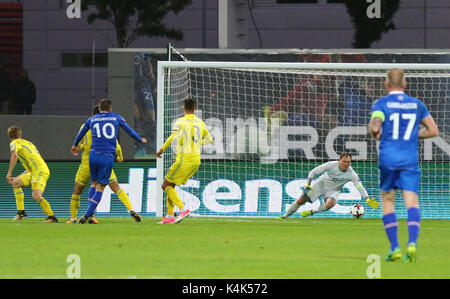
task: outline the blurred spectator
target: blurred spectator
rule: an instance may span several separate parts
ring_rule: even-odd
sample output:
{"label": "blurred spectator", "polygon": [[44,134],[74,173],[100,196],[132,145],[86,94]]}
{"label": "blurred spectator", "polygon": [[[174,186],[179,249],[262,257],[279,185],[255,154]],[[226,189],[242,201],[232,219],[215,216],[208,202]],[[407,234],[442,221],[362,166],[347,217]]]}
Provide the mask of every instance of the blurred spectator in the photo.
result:
{"label": "blurred spectator", "polygon": [[[316,147],[316,157],[326,157],[323,146],[325,137],[329,131],[338,125],[338,118],[347,113],[347,117],[349,121],[359,121],[360,114],[366,112],[366,102],[371,100],[366,99],[365,95],[361,98],[362,94],[357,94],[351,89],[346,88],[347,86],[343,86],[347,93],[348,99],[339,99],[336,94],[336,90],[338,79],[337,75],[329,74],[327,72],[314,74],[301,74],[297,76],[297,81],[282,99],[273,105],[264,107],[265,117],[270,125],[274,118],[279,119],[279,124],[283,125],[286,123],[291,126],[314,126],[318,132],[319,138],[319,143]],[[299,62],[334,63],[366,63],[368,62],[364,55],[358,54],[308,54],[300,56]],[[357,109],[364,109],[353,117]],[[301,155],[301,152],[294,152],[293,155]]]}
{"label": "blurred spectator", "polygon": [[356,126],[359,125],[365,125],[368,123],[371,109],[372,102],[375,100],[374,95],[374,84],[371,82],[366,80],[362,83],[358,82],[359,78],[355,77],[347,76],[339,87],[339,95],[345,99],[346,107],[343,116],[339,117],[339,121],[344,125]]}
{"label": "blurred spectator", "polygon": [[11,99],[11,87],[12,81],[10,73],[1,65],[0,66],[0,114],[8,114],[8,111],[9,103]]}
{"label": "blurred spectator", "polygon": [[[276,112],[300,114],[308,114],[313,116],[320,122],[324,116],[328,121],[330,117],[326,115],[326,109],[329,104],[336,104],[330,102],[336,78],[336,76],[323,74],[311,75],[299,74],[297,81],[291,90],[278,102],[271,106],[266,108],[266,112],[270,118],[275,116],[283,118],[287,118],[288,116]],[[326,63],[330,62],[341,63],[366,63],[368,62],[364,55],[360,54],[305,54],[300,57],[300,62],[313,62]]]}
{"label": "blurred spectator", "polygon": [[[288,118],[292,120],[297,120],[295,125],[306,125],[310,122],[320,121],[321,116],[325,114],[325,109],[328,103],[330,91],[330,80],[322,75],[299,74],[294,85],[281,100],[270,106],[265,106],[265,117],[269,119],[272,118],[278,118],[280,121],[280,126],[284,124]],[[329,61],[328,54],[306,54],[299,58],[300,62],[320,62]],[[303,123],[305,121],[308,123]]]}
{"label": "blurred spectator", "polygon": [[[337,124],[337,120],[334,116],[326,114],[326,109],[330,99],[334,77],[329,75],[317,73],[318,74],[301,74],[297,75],[296,82],[283,98],[271,106],[264,107],[265,117],[267,120],[269,134],[270,128],[275,119],[279,119],[279,125],[284,125],[295,126],[311,126],[317,129],[319,136],[325,136],[327,132]],[[307,54],[299,56],[299,62],[318,63],[330,62],[330,58],[328,54]],[[322,146],[322,141],[316,146],[316,156],[321,157],[325,154]],[[290,151],[290,155],[297,156],[302,156],[301,150]],[[289,138],[300,139],[303,136],[292,136]]]}
{"label": "blurred spectator", "polygon": [[36,100],[36,91],[35,84],[29,79],[28,74],[25,70],[22,70],[19,75],[19,77],[14,80],[13,89],[13,94],[12,96],[13,100],[10,104],[10,114],[27,115],[32,115],[32,106]]}
{"label": "blurred spectator", "polygon": [[136,155],[139,156],[152,155],[156,153],[156,128],[155,105],[152,85],[154,87],[156,80],[153,70],[151,59],[152,58],[149,54],[141,53],[137,53],[135,59],[135,104],[134,108],[135,124],[135,130],[141,135],[148,139],[148,143],[144,145],[140,143],[136,143]]}

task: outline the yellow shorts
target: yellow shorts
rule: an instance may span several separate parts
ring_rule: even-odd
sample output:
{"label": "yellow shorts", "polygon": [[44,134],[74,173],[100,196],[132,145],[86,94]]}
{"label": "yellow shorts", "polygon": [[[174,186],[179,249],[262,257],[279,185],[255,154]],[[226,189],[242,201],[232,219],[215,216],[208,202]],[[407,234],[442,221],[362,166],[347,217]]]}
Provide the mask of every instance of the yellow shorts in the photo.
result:
{"label": "yellow shorts", "polygon": [[[90,172],[89,165],[80,164],[76,175],[75,182],[82,186],[86,186],[90,181],[91,177]],[[118,180],[113,169],[109,180],[109,183],[114,182],[112,181]]]}
{"label": "yellow shorts", "polygon": [[41,191],[44,192],[46,185],[48,179],[50,175],[50,173],[45,171],[32,171],[34,172],[29,172],[24,174],[18,177],[22,180],[22,181],[25,187],[27,187],[31,185],[32,189],[33,190],[37,190],[36,189]]}
{"label": "yellow shorts", "polygon": [[182,156],[177,158],[175,162],[170,168],[165,179],[169,182],[173,183],[177,185],[185,185],[189,178],[190,178],[196,173],[201,163],[199,156],[189,157]]}

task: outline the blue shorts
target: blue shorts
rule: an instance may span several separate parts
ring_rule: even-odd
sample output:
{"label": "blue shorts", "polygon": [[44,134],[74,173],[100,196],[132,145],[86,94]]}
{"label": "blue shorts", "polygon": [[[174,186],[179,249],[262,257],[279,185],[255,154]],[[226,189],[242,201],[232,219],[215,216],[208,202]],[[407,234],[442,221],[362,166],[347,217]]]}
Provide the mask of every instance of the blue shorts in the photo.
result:
{"label": "blue shorts", "polygon": [[384,166],[380,166],[380,189],[383,191],[388,192],[398,188],[403,190],[415,192],[417,194],[419,193],[420,177],[421,172],[419,167],[408,169],[393,169]]}
{"label": "blue shorts", "polygon": [[91,177],[91,180],[103,185],[108,185],[111,174],[113,167],[114,161],[114,157],[107,155],[96,153],[91,151],[89,154],[89,165]]}

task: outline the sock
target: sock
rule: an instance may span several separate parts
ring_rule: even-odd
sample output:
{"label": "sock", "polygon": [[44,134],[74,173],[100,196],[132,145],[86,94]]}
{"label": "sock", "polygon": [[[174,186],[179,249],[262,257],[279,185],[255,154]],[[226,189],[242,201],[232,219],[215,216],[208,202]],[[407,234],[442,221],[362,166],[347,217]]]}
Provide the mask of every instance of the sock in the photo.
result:
{"label": "sock", "polygon": [[16,201],[17,210],[19,211],[23,211],[25,209],[24,206],[24,194],[22,188],[13,188]]}
{"label": "sock", "polygon": [[73,194],[71,198],[70,207],[71,215],[71,219],[76,219],[78,210],[80,205],[80,197],[82,196]]}
{"label": "sock", "polygon": [[44,198],[43,197],[39,203],[44,212],[48,217],[53,216],[54,216],[54,214],[52,210],[48,201]]}
{"label": "sock", "polygon": [[93,187],[91,186],[88,193],[88,199],[92,199],[96,191],[96,187]]}
{"label": "sock", "polygon": [[172,216],[173,218],[174,212],[174,204],[167,195],[167,216]]}
{"label": "sock", "polygon": [[383,215],[382,220],[383,218],[384,227],[389,240],[391,245],[391,249],[392,251],[397,248],[399,247],[398,242],[398,222],[395,213],[391,213],[389,214]]}
{"label": "sock", "polygon": [[408,226],[409,238],[408,244],[412,243],[416,244],[417,240],[419,234],[421,217],[420,216],[420,212],[419,208],[414,207],[407,210],[408,214],[407,221]]}
{"label": "sock", "polygon": [[96,191],[92,199],[89,199],[88,208],[85,214],[85,217],[89,217],[92,216],[102,197],[102,193],[104,192]]}
{"label": "sock", "polygon": [[132,206],[129,198],[126,192],[122,189],[120,189],[117,193],[117,195],[120,201],[124,204],[127,209],[128,210],[132,210]]}
{"label": "sock", "polygon": [[299,209],[300,206],[295,200],[288,208],[286,212],[286,213],[282,216],[287,218],[288,217],[294,213]]}
{"label": "sock", "polygon": [[183,202],[182,202],[177,193],[174,187],[170,186],[169,186],[163,191],[165,191],[167,195],[173,203],[175,205],[181,210],[183,210],[184,206]]}

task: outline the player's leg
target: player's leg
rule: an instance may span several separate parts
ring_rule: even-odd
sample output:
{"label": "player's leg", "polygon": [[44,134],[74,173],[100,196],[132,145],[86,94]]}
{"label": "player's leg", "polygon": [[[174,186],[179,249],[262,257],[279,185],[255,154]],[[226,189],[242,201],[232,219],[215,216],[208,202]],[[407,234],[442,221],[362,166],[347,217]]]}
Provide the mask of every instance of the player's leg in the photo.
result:
{"label": "player's leg", "polygon": [[[182,165],[181,170],[179,176],[176,180],[176,185],[182,185],[186,184],[189,179],[196,173],[200,165],[200,157],[196,158],[188,159],[184,165]],[[175,219],[174,223],[179,223],[186,217],[190,216],[191,212],[182,202],[177,193],[175,199],[171,195],[170,199],[178,206],[180,210],[179,216]],[[177,205],[177,201],[182,204],[182,208],[178,205]],[[175,187],[173,190],[176,192]]]}
{"label": "player's leg", "polygon": [[162,185],[162,188],[166,194],[168,211],[167,212],[166,220],[163,219],[161,222],[167,223],[167,222],[171,223],[175,221],[173,217],[174,213],[174,206],[176,205],[179,209],[180,211],[185,212],[186,210],[184,203],[181,200],[178,195],[175,188],[176,184],[165,179]]}
{"label": "player's leg", "polygon": [[78,210],[80,206],[80,199],[85,187],[90,181],[90,171],[88,166],[84,166],[84,164],[81,164],[78,169],[75,179],[75,185],[73,193],[71,197],[70,207],[71,215],[71,219],[65,223],[76,223]]}
{"label": "player's leg", "polygon": [[[302,195],[302,196],[289,206],[286,212],[281,218],[286,218],[290,216],[294,213],[304,204],[308,202],[312,203],[316,201],[322,194],[322,185],[320,181],[317,181],[312,184],[311,189],[308,196],[304,191]],[[311,215],[311,210],[305,210],[300,213],[304,218],[310,215]]]}
{"label": "player's leg", "polygon": [[307,202],[312,202],[316,200],[320,195],[318,189],[320,189],[320,183],[318,182],[313,183],[315,189],[312,189],[312,186],[310,191],[307,195],[304,190],[300,198],[293,202],[287,209],[284,215],[283,214],[280,218],[284,219],[290,216],[298,210],[301,206]]}
{"label": "player's leg", "polygon": [[[101,154],[97,154],[91,151],[89,154],[89,167],[92,181],[88,205],[86,212],[83,217],[81,217],[79,222],[83,224],[94,214],[95,210],[100,202],[102,198],[103,192],[105,188],[109,183],[114,162],[113,158]],[[95,191],[91,190],[95,187]]]}
{"label": "player's leg", "polygon": [[120,186],[117,180],[117,178],[113,170],[111,176],[109,183],[109,186],[113,192],[117,195],[119,199],[125,206],[130,215],[136,222],[140,222],[141,221],[141,217],[138,213],[134,211],[132,207],[131,202],[127,194]]}
{"label": "player's leg", "polygon": [[385,231],[390,243],[390,249],[386,258],[384,259],[387,261],[395,261],[401,258],[401,254],[398,241],[398,221],[395,212],[395,201],[396,191],[392,190],[387,192],[382,191],[382,196],[383,216],[382,218],[384,226]]}
{"label": "player's leg", "polygon": [[66,223],[76,223],[78,210],[80,206],[80,201],[81,195],[84,189],[85,185],[82,185],[75,181],[75,185],[73,193],[71,197],[70,205],[70,209],[71,217]]}
{"label": "player's leg", "polygon": [[175,206],[173,202],[170,198],[170,197],[166,195],[167,211],[166,216],[157,224],[167,224],[172,223],[175,221],[174,212],[174,206]]}
{"label": "player's leg", "polygon": [[40,189],[42,188],[38,186],[34,186],[32,192],[32,196],[35,201],[39,204],[44,212],[47,216],[45,222],[51,223],[55,222],[59,222],[58,221],[53,212],[49,203],[43,196],[43,190]]}
{"label": "player's leg", "polygon": [[92,196],[90,193],[90,196],[87,209],[84,216],[80,218],[79,223],[84,224],[89,219],[90,223],[98,224],[96,223],[98,223],[94,215],[95,210],[100,202],[104,189],[106,186],[106,184],[102,184],[96,181],[93,181],[91,185],[91,190],[93,189],[94,190]]}
{"label": "player's leg", "polygon": [[405,261],[410,262],[416,261],[416,252],[417,240],[419,235],[421,220],[418,195],[420,182],[420,170],[418,167],[415,169],[411,169],[400,172],[400,178],[401,186],[403,190],[403,196],[405,204],[407,211],[407,221],[409,237],[408,242],[407,253],[405,257]]}
{"label": "player's leg", "polygon": [[111,175],[112,170],[114,161],[110,157],[92,152],[90,152],[89,159],[89,163],[92,182],[91,189],[95,186],[95,192],[89,200],[88,207],[86,212],[84,216],[80,219],[80,223],[83,224],[87,221],[87,219],[93,215],[95,210],[100,202],[103,194],[104,189],[109,183],[109,179]]}
{"label": "player's leg", "polygon": [[287,218],[296,212],[301,206],[307,202],[310,202],[310,198],[304,194],[302,194],[302,196],[293,202],[287,209],[284,215],[283,215],[279,218],[283,218],[283,219]]}
{"label": "player's leg", "polygon": [[44,212],[47,216],[45,222],[52,223],[58,221],[54,214],[48,201],[43,197],[43,193],[45,189],[47,181],[50,175],[50,173],[38,171],[40,172],[32,173],[31,185],[32,187],[32,196],[35,201],[39,204]]}
{"label": "player's leg", "polygon": [[305,212],[300,214],[304,217],[309,216],[317,213],[326,211],[332,208],[336,205],[337,201],[336,200],[338,192],[334,192],[333,194],[326,194],[322,197],[324,197],[323,203],[322,201],[319,206],[308,211],[303,211]]}
{"label": "player's leg", "polygon": [[[88,205],[89,207],[89,203],[92,202],[94,196],[96,192],[96,190],[97,182],[95,181],[96,182],[92,182],[88,193]],[[94,224],[98,224],[98,220],[96,219],[95,214],[92,214],[89,218],[89,223]]]}
{"label": "player's leg", "polygon": [[[94,212],[98,204],[93,199],[96,192],[97,181],[92,181],[90,187],[88,194],[88,207],[84,215],[79,219],[79,223],[83,224],[86,223],[89,218],[91,218],[92,223],[96,224],[97,223],[98,223],[96,219],[95,220]],[[86,216],[88,213],[89,210],[89,216]]]}
{"label": "player's leg", "polygon": [[421,219],[419,207],[418,197],[417,193],[410,191],[404,190],[403,193],[405,203],[407,211],[407,221],[409,238],[408,240],[407,253],[404,260],[408,262],[416,262],[416,252],[417,240],[419,235]]}
{"label": "player's leg", "polygon": [[31,182],[31,173],[27,173],[21,176],[20,176],[13,180],[11,184],[13,188],[14,194],[16,200],[17,212],[16,216],[13,219],[13,221],[18,221],[28,216],[26,215],[25,211],[24,202],[24,193],[22,187],[27,186],[29,186]]}
{"label": "player's leg", "polygon": [[131,202],[127,194],[120,186],[118,182],[117,177],[114,171],[115,170],[111,170],[111,175],[109,179],[109,186],[114,193],[118,196],[119,200],[123,203],[129,213],[132,209],[132,207]]}
{"label": "player's leg", "polygon": [[174,223],[180,223],[184,218],[189,216],[191,212],[190,210],[186,208],[184,204],[179,197],[176,191],[175,186],[184,185],[188,180],[191,177],[195,174],[198,169],[200,165],[200,157],[189,158],[185,157],[176,161],[169,170],[166,178],[162,185],[162,189],[166,192],[167,197],[180,209],[180,213]]}
{"label": "player's leg", "polygon": [[398,222],[395,211],[395,203],[396,189],[399,187],[398,184],[399,171],[390,169],[388,167],[380,166],[380,187],[382,195],[382,212],[383,214],[382,219],[384,226],[385,231],[387,236],[390,243],[390,249],[386,258],[384,259],[387,261],[395,261],[401,258],[401,254],[398,242]]}

